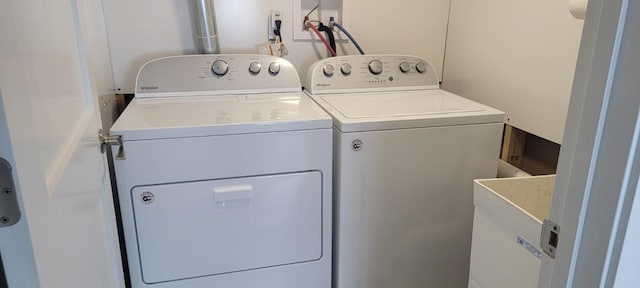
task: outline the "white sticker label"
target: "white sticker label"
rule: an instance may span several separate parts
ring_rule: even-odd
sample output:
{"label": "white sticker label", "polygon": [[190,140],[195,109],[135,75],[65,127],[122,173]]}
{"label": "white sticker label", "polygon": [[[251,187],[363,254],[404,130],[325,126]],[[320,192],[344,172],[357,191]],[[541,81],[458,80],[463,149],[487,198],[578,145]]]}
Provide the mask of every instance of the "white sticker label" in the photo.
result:
{"label": "white sticker label", "polygon": [[518,236],[517,239],[518,244],[525,248],[528,251],[533,255],[537,257],[538,259],[542,259],[542,252],[539,250],[533,245],[520,236]]}

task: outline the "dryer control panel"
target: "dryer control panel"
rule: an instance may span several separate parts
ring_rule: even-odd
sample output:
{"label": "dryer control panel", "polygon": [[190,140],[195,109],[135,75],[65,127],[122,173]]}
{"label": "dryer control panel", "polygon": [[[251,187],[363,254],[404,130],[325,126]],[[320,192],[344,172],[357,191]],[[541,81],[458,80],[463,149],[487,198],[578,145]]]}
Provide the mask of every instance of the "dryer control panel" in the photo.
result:
{"label": "dryer control panel", "polygon": [[155,59],[143,65],[139,71],[136,82],[136,98],[161,97],[201,96],[255,93],[286,92],[300,91],[301,84],[297,71],[293,65],[283,58],[265,55],[225,54],[207,54],[203,55],[185,55]]}
{"label": "dryer control panel", "polygon": [[400,55],[353,55],[328,58],[315,62],[308,70],[304,88],[312,94],[320,94],[354,92],[392,91],[422,89],[439,89],[439,84],[437,75],[433,67],[426,59],[414,56]]}

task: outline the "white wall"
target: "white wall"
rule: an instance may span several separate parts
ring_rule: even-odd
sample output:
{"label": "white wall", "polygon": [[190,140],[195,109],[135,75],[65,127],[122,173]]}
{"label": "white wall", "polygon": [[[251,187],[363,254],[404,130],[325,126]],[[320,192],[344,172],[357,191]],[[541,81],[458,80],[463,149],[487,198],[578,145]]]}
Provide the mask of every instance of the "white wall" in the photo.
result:
{"label": "white wall", "polygon": [[[444,88],[505,111],[509,124],[557,143],[561,143],[583,20],[574,19],[569,12],[569,1],[549,0],[532,1],[520,0],[493,0],[489,1],[457,0],[446,0],[407,0],[387,1],[343,0],[347,7],[348,29],[361,44],[367,53],[392,53],[411,54],[425,57],[436,67]],[[132,93],[136,74],[141,65],[151,59],[164,56],[194,53],[195,47],[193,39],[189,0],[103,0],[105,10],[116,89],[118,93]],[[280,10],[283,14],[283,37],[290,53],[286,58],[297,67],[303,80],[309,65],[328,54],[319,41],[292,41],[293,0],[216,0],[217,21],[222,53],[257,53],[257,46],[267,43],[268,16],[271,10]],[[340,55],[358,53],[349,42],[338,43]]]}
{"label": "white wall", "polygon": [[86,4],[87,8],[84,17],[85,25],[84,29],[86,30],[87,39],[84,39],[85,43],[89,69],[91,74],[91,80],[96,93],[98,97],[99,106],[104,129],[108,130],[117,116],[117,107],[116,98],[114,92],[114,85],[110,54],[104,17],[104,12],[99,2],[97,3],[90,2]]}
{"label": "white wall", "polygon": [[[113,62],[114,77],[118,93],[132,93],[136,73],[140,66],[150,59],[163,56],[183,54],[193,54],[195,50],[192,35],[189,0],[103,0],[107,21],[110,49]],[[348,30],[359,42],[367,54],[382,53],[393,53],[410,54],[425,57],[434,65],[440,76],[442,71],[447,21],[450,0],[403,0],[389,1],[343,0],[348,7]],[[280,10],[283,14],[283,39],[288,48],[290,55],[285,58],[291,61],[298,69],[303,79],[310,64],[321,58],[326,56],[326,50],[319,41],[292,41],[292,24],[293,0],[217,0],[215,3],[220,44],[222,53],[257,53],[256,45],[267,43],[267,20],[271,10]],[[348,42],[338,46],[338,55],[357,54],[357,50]]]}
{"label": "white wall", "polygon": [[573,18],[569,11],[569,1],[561,0],[492,0],[488,1],[466,0],[452,0],[444,69],[443,88],[502,110],[506,112],[506,120],[511,125],[557,143],[561,143],[573,79],[583,21]]}

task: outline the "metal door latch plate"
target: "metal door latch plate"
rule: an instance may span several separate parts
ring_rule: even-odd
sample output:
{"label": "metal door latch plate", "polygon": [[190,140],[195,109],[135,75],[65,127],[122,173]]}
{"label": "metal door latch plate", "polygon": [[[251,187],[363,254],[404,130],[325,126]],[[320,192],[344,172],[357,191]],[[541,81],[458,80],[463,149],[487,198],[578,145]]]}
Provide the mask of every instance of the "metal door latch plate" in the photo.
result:
{"label": "metal door latch plate", "polygon": [[21,215],[17,199],[15,187],[13,179],[11,164],[6,160],[0,157],[0,227],[6,227],[11,226],[17,223],[21,217]]}
{"label": "metal door latch plate", "polygon": [[558,245],[560,228],[559,225],[553,222],[546,218],[543,223],[541,235],[541,241],[540,245],[543,250],[543,252],[553,259],[555,259],[557,249]]}

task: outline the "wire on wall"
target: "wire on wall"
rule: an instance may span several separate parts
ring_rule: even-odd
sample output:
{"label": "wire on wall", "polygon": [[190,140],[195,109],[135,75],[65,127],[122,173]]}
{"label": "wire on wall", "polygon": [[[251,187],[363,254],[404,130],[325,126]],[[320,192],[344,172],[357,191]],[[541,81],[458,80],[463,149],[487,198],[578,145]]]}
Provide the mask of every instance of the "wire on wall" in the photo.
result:
{"label": "wire on wall", "polygon": [[305,16],[305,18],[308,18],[315,10],[319,8],[319,5],[317,5],[309,11]]}
{"label": "wire on wall", "polygon": [[282,30],[281,32],[282,21],[280,20],[275,20],[275,28],[273,31],[274,36],[275,34],[275,38],[274,43],[267,46],[269,54],[273,56],[277,56],[282,57],[286,55],[288,55],[288,50],[282,40]]}

